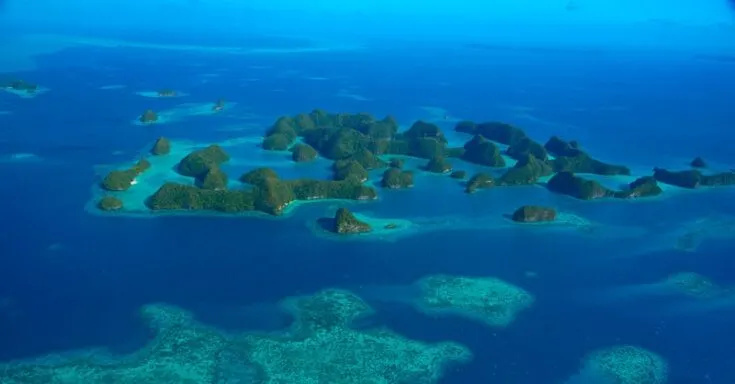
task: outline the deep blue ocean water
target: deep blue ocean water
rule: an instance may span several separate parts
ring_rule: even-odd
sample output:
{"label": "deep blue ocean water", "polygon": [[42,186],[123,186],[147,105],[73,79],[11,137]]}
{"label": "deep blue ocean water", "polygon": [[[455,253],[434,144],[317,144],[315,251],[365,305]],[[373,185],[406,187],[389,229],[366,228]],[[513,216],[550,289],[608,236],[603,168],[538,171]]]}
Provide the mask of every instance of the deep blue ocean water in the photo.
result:
{"label": "deep blue ocean water", "polygon": [[[637,301],[600,302],[598,292],[657,281],[673,272],[694,271],[725,285],[735,284],[732,235],[705,239],[695,252],[683,252],[662,240],[686,223],[715,214],[735,216],[732,188],[678,194],[648,202],[577,202],[532,186],[508,192],[494,190],[467,196],[448,180],[423,180],[413,190],[381,194],[380,202],[349,205],[356,210],[387,217],[455,218],[462,229],[429,232],[393,241],[339,241],[314,235],[307,224],[326,213],[335,203],[305,205],[289,218],[276,220],[236,217],[111,217],[91,214],[84,209],[100,176],[94,166],[129,162],[159,135],[208,143],[261,134],[277,116],[305,112],[317,107],[332,111],[392,114],[405,126],[417,119],[434,119],[448,131],[454,125],[442,115],[473,120],[498,120],[517,124],[540,142],[555,134],[579,140],[595,157],[639,169],[660,166],[682,168],[698,154],[719,167],[733,167],[735,64],[683,54],[583,50],[511,49],[429,45],[425,46],[378,46],[364,51],[262,55],[237,55],[126,48],[75,48],[41,58],[38,70],[14,74],[52,89],[32,100],[0,93],[0,125],[0,156],[30,152],[38,158],[0,162],[3,229],[0,233],[0,360],[26,359],[45,354],[100,346],[127,353],[144,345],[147,333],[135,313],[144,304],[163,301],[193,311],[202,322],[227,329],[278,328],[289,324],[271,305],[284,297],[311,293],[326,287],[343,287],[359,293],[362,286],[406,287],[426,274],[489,275],[520,285],[537,296],[537,303],[508,328],[497,330],[460,318],[430,318],[395,302],[375,301],[378,315],[373,321],[412,338],[430,341],[453,340],[468,346],[476,356],[472,364],[455,367],[444,377],[444,383],[560,383],[577,371],[580,359],[591,350],[618,344],[635,344],[657,352],[670,362],[672,383],[734,383],[735,305],[681,312]],[[462,227],[461,223],[504,212],[529,202],[553,204],[601,224],[598,234],[518,228]],[[183,102],[209,102],[222,97],[239,105],[224,116],[193,117],[175,123],[142,127],[130,123],[143,109],[166,109]],[[176,88],[191,94],[185,99],[151,99],[134,95],[134,91]],[[625,235],[626,228],[647,228],[647,235]],[[420,106],[439,107],[447,111],[432,115]],[[126,88],[100,90],[118,83]]]}

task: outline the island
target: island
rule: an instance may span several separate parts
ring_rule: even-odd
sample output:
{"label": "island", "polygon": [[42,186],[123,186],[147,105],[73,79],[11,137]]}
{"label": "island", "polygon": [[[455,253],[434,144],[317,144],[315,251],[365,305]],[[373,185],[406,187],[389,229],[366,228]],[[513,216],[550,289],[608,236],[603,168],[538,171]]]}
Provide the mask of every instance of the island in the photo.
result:
{"label": "island", "polygon": [[486,173],[481,172],[474,175],[466,182],[465,191],[467,193],[474,193],[479,189],[483,189],[490,188],[496,186],[495,181],[492,176]]}
{"label": "island", "polygon": [[471,163],[493,167],[505,167],[506,163],[501,154],[499,147],[491,141],[486,139],[481,135],[476,135],[464,145],[464,152],[461,157],[464,160]]}
{"label": "island", "polygon": [[498,185],[505,186],[529,185],[537,183],[540,178],[551,175],[553,171],[550,165],[546,162],[537,158],[537,157],[532,154],[526,154],[524,155],[520,155],[516,164],[505,172],[498,180]]}
{"label": "island", "polygon": [[460,170],[455,170],[457,171],[453,171],[450,175],[451,178],[461,180],[465,179],[467,175],[466,171]]}
{"label": "island", "polygon": [[413,187],[414,183],[413,178],[413,172],[409,171],[403,171],[397,168],[390,168],[384,172],[381,181],[381,186],[385,188],[392,189],[401,189]]}
{"label": "island", "polygon": [[663,168],[654,168],[654,172],[653,177],[658,181],[667,184],[683,188],[688,188],[692,189],[701,186],[709,187],[718,186],[728,186],[735,185],[735,172],[731,171],[717,173],[707,175],[698,170],[671,171]]}
{"label": "island", "polygon": [[224,99],[218,99],[213,106],[212,109],[215,112],[220,112],[224,110],[226,103]]}
{"label": "island", "polygon": [[151,149],[151,154],[158,156],[166,155],[170,153],[171,147],[170,141],[164,137],[159,137],[154,143]]}
{"label": "island", "polygon": [[157,121],[158,121],[158,116],[154,111],[149,109],[149,110],[144,111],[144,113],[138,119],[140,123],[148,124],[149,123],[153,123]]}
{"label": "island", "polygon": [[295,162],[306,162],[315,160],[317,158],[318,154],[314,148],[307,144],[300,143],[293,146],[290,150],[292,153],[292,160]]}
{"label": "island", "polygon": [[124,191],[130,188],[135,182],[136,177],[151,167],[150,163],[146,159],[142,159],[131,167],[123,170],[113,170],[106,175],[101,184],[102,188],[108,191]]}
{"label": "island", "polygon": [[332,229],[333,232],[339,234],[355,234],[371,232],[372,230],[370,225],[357,219],[347,208],[339,208],[336,212]]}
{"label": "island", "polygon": [[653,197],[661,194],[662,190],[658,185],[657,180],[653,177],[648,176],[639,178],[628,184],[626,189],[621,191],[614,191],[604,187],[597,181],[585,179],[570,172],[563,171],[556,174],[548,181],[547,187],[550,191],[582,200],[592,200],[604,198],[614,198],[627,199],[643,197]]}
{"label": "island", "polygon": [[444,174],[452,172],[452,166],[447,159],[442,156],[434,157],[430,159],[424,167],[425,170],[432,173],[437,173]]}
{"label": "island", "polygon": [[706,168],[707,166],[707,164],[703,158],[698,156],[699,157],[694,158],[690,163],[690,166],[694,168]]}
{"label": "island", "polygon": [[98,204],[98,208],[103,211],[117,211],[123,208],[123,202],[119,199],[113,196],[106,196],[99,200]]}
{"label": "island", "polygon": [[557,217],[557,213],[555,209],[548,207],[526,205],[519,208],[513,213],[511,218],[514,222],[527,223],[550,222],[554,221]]}
{"label": "island", "polygon": [[[158,211],[165,210],[208,210],[231,213],[235,212],[258,211],[272,215],[281,215],[290,203],[297,201],[327,199],[372,200],[377,198],[377,191],[352,179],[337,181],[306,179],[283,180],[271,169],[263,168],[250,171],[242,175],[238,180],[249,184],[252,188],[235,189],[231,190],[224,188],[209,189],[201,187],[213,168],[220,173],[218,166],[197,161],[187,162],[182,163],[193,163],[194,167],[184,166],[186,175],[200,177],[205,176],[199,186],[191,186],[168,182],[158,189],[150,198],[147,203],[150,209]],[[219,150],[212,150],[212,153],[219,153]],[[178,172],[182,172],[181,163]]]}
{"label": "island", "polygon": [[39,90],[39,86],[33,83],[29,83],[23,80],[11,80],[0,83],[0,88],[11,90],[18,92],[23,92],[29,94],[35,93]]}
{"label": "island", "polygon": [[[163,303],[148,305],[140,309],[140,317],[150,330],[151,340],[140,349],[121,355],[97,349],[35,357],[27,360],[0,363],[4,384],[90,383],[154,383],[163,381],[174,383],[236,383],[245,380],[260,383],[330,383],[359,384],[367,382],[382,383],[399,383],[420,382],[426,384],[436,384],[453,365],[466,364],[472,360],[472,352],[465,346],[452,342],[427,342],[410,339],[384,327],[356,327],[356,321],[374,315],[376,311],[361,298],[351,292],[337,289],[327,289],[304,296],[288,297],[276,303],[267,303],[250,316],[290,315],[294,320],[290,327],[274,332],[259,331],[231,332],[197,322],[193,314],[175,306]],[[348,358],[335,361],[335,356]]]}
{"label": "island", "polygon": [[389,162],[389,166],[393,168],[402,168],[404,164],[404,160],[399,158],[391,158]]}
{"label": "island", "polygon": [[[582,200],[611,199],[634,199],[658,196],[664,192],[659,183],[695,188],[701,186],[735,185],[735,172],[705,173],[697,168],[677,172],[655,167],[652,175],[644,175],[613,189],[604,186],[597,175],[632,179],[628,167],[603,162],[591,156],[575,141],[552,136],[543,144],[531,138],[520,128],[500,122],[477,123],[469,121],[458,122],[454,130],[469,135],[463,145],[450,144],[438,125],[420,120],[401,131],[396,120],[389,115],[381,119],[366,113],[332,113],[317,108],[311,112],[278,117],[258,140],[264,151],[285,151],[295,163],[305,163],[320,159],[331,160],[331,176],[326,180],[292,177],[284,179],[267,167],[243,170],[238,183],[229,178],[226,171],[240,163],[230,162],[230,155],[223,149],[233,143],[190,149],[192,144],[183,142],[172,152],[171,141],[160,136],[150,150],[157,169],[175,169],[177,174],[168,175],[159,171],[140,180],[148,183],[154,180],[161,184],[146,186],[154,191],[143,205],[143,197],[136,204],[125,201],[125,194],[113,194],[124,203],[122,210],[147,208],[152,211],[199,210],[233,213],[257,211],[271,215],[282,215],[292,203],[326,199],[377,200],[376,184],[385,189],[406,189],[414,186],[415,173],[404,169],[404,162],[422,159],[426,162],[422,169],[431,173],[450,174],[467,193],[498,187],[545,186],[549,191]],[[102,183],[102,188],[109,191],[124,192],[151,163],[142,163],[130,169],[111,172]],[[530,209],[519,213],[518,221],[527,222],[553,220],[551,212],[534,214]],[[169,118],[167,111],[160,117],[150,109],[140,117],[140,122],[163,122]],[[474,175],[467,180],[467,171],[453,171],[453,163],[469,162]],[[211,114],[212,103],[196,110]],[[302,164],[298,169],[322,165]],[[224,105],[221,99],[215,105]]]}

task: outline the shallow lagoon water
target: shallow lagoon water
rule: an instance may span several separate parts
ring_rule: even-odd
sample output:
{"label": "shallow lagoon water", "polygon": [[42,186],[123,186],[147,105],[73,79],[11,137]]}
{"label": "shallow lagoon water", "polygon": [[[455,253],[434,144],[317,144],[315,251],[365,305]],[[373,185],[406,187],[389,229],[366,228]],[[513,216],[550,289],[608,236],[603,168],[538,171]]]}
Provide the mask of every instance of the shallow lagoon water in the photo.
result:
{"label": "shallow lagoon water", "polygon": [[[395,115],[404,127],[416,119],[433,120],[449,133],[455,118],[507,121],[518,125],[539,142],[554,134],[579,141],[592,154],[605,161],[625,164],[641,175],[654,166],[685,168],[687,159],[700,155],[714,164],[732,165],[731,153],[721,132],[735,117],[723,99],[735,83],[727,64],[670,57],[677,65],[663,68],[659,58],[617,51],[601,57],[578,52],[480,51],[451,46],[438,53],[469,63],[464,70],[435,59],[437,52],[385,48],[352,52],[304,52],[288,55],[225,55],[221,53],[133,48],[92,49],[86,46],[41,57],[38,70],[17,74],[50,90],[30,100],[0,93],[4,115],[1,137],[3,183],[0,192],[10,227],[0,235],[5,255],[0,260],[0,359],[11,361],[92,348],[107,348],[116,353],[131,353],[149,341],[149,333],[137,312],[150,303],[166,303],[192,312],[201,323],[231,332],[285,329],[290,317],[275,304],[284,298],[312,294],[326,288],[404,287],[430,275],[497,277],[534,295],[536,302],[501,330],[461,316],[427,316],[406,303],[365,296],[375,312],[366,324],[387,327],[403,337],[433,343],[450,340],[468,347],[475,359],[449,368],[441,382],[561,383],[579,373],[581,360],[592,351],[617,345],[636,345],[656,353],[669,361],[669,383],[728,383],[735,377],[731,366],[734,310],[727,300],[703,303],[665,298],[655,307],[646,299],[626,301],[594,300],[609,291],[634,294],[676,272],[693,271],[727,286],[735,284],[730,266],[734,241],[726,223],[735,215],[732,188],[687,191],[667,187],[664,196],[650,200],[581,202],[551,193],[541,186],[492,189],[466,195],[457,180],[418,172],[414,190],[380,192],[378,202],[312,202],[300,205],[280,219],[255,215],[90,215],[96,184],[109,168],[130,166],[160,135],[195,145],[225,143],[234,160],[224,167],[232,179],[250,168],[269,164],[285,176],[327,177],[329,162],[292,164],[287,153],[265,153],[257,147],[258,139],[277,116],[315,109]],[[391,236],[353,240],[315,233],[314,221],[332,214],[341,205],[367,218],[411,221],[411,230]],[[130,91],[164,87],[187,90],[186,102],[209,105],[221,97],[233,103],[225,113],[196,116],[184,114],[166,124],[136,125],[131,123],[144,109],[175,110],[183,99],[145,98]],[[584,220],[585,225],[516,226],[503,217],[522,204],[546,204]],[[83,58],[101,68],[97,70],[67,66]],[[681,237],[696,233],[697,246],[681,248]],[[127,89],[100,89],[111,84],[125,84]],[[613,186],[630,180],[604,179]],[[470,170],[478,168],[456,162],[455,167]],[[584,60],[584,72],[572,64]],[[452,132],[449,140],[466,140]]]}

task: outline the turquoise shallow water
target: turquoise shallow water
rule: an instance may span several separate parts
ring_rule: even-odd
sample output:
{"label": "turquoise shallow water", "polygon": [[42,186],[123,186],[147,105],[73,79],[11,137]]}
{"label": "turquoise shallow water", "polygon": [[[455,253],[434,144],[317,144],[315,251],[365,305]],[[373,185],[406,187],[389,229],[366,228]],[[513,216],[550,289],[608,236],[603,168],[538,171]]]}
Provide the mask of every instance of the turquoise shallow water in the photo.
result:
{"label": "turquoise shallow water", "polygon": [[[454,142],[468,139],[450,131],[456,119],[497,120],[515,123],[540,142],[553,134],[580,141],[589,152],[604,161],[627,164],[640,176],[659,166],[683,169],[692,158],[701,154],[716,170],[733,167],[727,128],[735,122],[735,114],[728,105],[735,82],[731,63],[698,60],[692,56],[667,57],[620,52],[483,50],[459,46],[438,48],[383,47],[366,51],[248,56],[141,49],[78,48],[43,57],[37,71],[15,74],[50,89],[32,100],[0,93],[0,147],[4,225],[0,263],[0,360],[12,361],[100,346],[122,354],[137,350],[151,338],[136,313],[144,305],[163,302],[189,310],[203,323],[230,332],[283,329],[291,319],[274,304],[285,297],[310,294],[329,287],[348,289],[364,297],[377,311],[360,325],[388,327],[404,337],[431,342],[450,340],[465,345],[475,357],[471,363],[453,365],[440,382],[561,383],[578,372],[581,358],[595,349],[630,343],[653,351],[668,361],[670,383],[728,383],[735,379],[731,365],[735,308],[727,295],[707,301],[658,294],[651,285],[678,271],[697,272],[725,287],[733,284],[732,257],[735,207],[732,188],[689,191],[668,189],[663,197],[648,200],[579,202],[538,187],[501,188],[465,195],[461,185],[447,177],[417,173],[415,188],[404,191],[379,191],[380,201],[363,203],[308,203],[284,218],[187,216],[145,217],[92,215],[87,208],[105,171],[131,162],[159,136],[196,143],[228,142],[233,161],[223,168],[234,178],[247,169],[267,164],[286,176],[328,177],[329,161],[292,165],[283,154],[263,153],[254,143],[278,115],[302,113],[317,107],[332,111],[392,114],[406,127],[418,118],[437,122]],[[410,305],[417,279],[436,274],[497,277],[533,293],[536,301],[508,327],[499,329],[459,317],[428,317]],[[314,220],[332,214],[338,205],[370,217],[413,221],[415,229],[382,238],[339,239],[315,230]],[[524,203],[549,205],[590,222],[582,227],[519,227],[502,218]],[[143,126],[130,124],[143,109],[184,109],[220,98],[234,102],[231,108],[219,115],[185,116],[166,124]],[[171,87],[189,95],[173,99],[144,98],[135,92]],[[606,185],[618,186],[619,179],[605,178]],[[233,369],[229,374],[242,378],[248,374]],[[682,248],[681,238],[694,239]]]}

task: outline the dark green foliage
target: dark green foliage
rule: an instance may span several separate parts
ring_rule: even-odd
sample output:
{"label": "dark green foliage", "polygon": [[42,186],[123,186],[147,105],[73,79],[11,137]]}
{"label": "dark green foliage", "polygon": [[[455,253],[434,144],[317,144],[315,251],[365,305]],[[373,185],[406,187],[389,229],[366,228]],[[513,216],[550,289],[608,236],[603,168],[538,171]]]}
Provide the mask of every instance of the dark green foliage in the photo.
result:
{"label": "dark green foliage", "polygon": [[608,164],[595,159],[585,152],[580,149],[578,143],[574,141],[565,141],[556,136],[552,136],[547,142],[544,147],[547,151],[556,157],[551,163],[553,170],[557,172],[586,173],[604,175],[630,175],[630,171],[626,166]]}
{"label": "dark green foliage", "polygon": [[170,142],[167,138],[163,137],[159,137],[156,141],[152,147],[151,152],[154,155],[165,155],[170,153],[171,146]]}
{"label": "dark green foliage", "polygon": [[35,93],[38,89],[38,84],[29,83],[23,80],[10,80],[12,81],[7,81],[0,83],[0,88],[9,88],[18,91],[24,91],[28,93]]}
{"label": "dark green foliage", "polygon": [[395,158],[391,158],[389,164],[390,167],[395,168],[402,168],[404,164],[404,160],[403,159]]}
{"label": "dark green foliage", "polygon": [[280,133],[276,133],[265,137],[262,143],[262,148],[266,150],[281,151],[288,150],[294,139],[290,139],[287,135]]}
{"label": "dark green foliage", "polygon": [[695,188],[699,186],[724,186],[735,185],[735,172],[724,172],[708,175],[703,174],[697,170],[671,171],[660,168],[654,168],[654,173],[653,177],[659,182],[684,188]]}
{"label": "dark green foliage", "polygon": [[487,139],[496,142],[507,145],[513,145],[520,140],[526,137],[526,135],[524,131],[518,128],[508,124],[499,122],[488,122],[484,123],[477,123],[472,133],[476,135],[481,135]]}
{"label": "dark green foliage", "polygon": [[333,179],[338,181],[345,180],[350,180],[354,182],[361,183],[367,180],[369,176],[368,172],[357,160],[350,160],[346,161],[338,161],[334,163],[333,168],[334,173],[333,175]]}
{"label": "dark green foliage", "polygon": [[238,212],[250,211],[254,209],[253,193],[242,191],[214,190],[197,188],[197,187],[184,185],[173,183],[166,183],[148,199],[147,204],[152,210],[208,210],[231,213]]}
{"label": "dark green foliage", "polygon": [[198,184],[202,189],[219,190],[223,190],[227,189],[228,177],[219,167],[216,166],[209,169],[205,174],[205,175],[197,180]]}
{"label": "dark green foliage", "polygon": [[649,197],[660,195],[663,191],[659,186],[655,178],[651,176],[645,176],[637,179],[629,184],[627,190],[614,192],[614,197],[619,198],[626,198]]}
{"label": "dark green foliage", "polygon": [[462,155],[462,159],[472,163],[494,167],[504,167],[506,164],[502,156],[499,148],[493,142],[488,140],[481,135],[476,135],[464,145],[464,154]]}
{"label": "dark green foliage", "polygon": [[339,208],[335,215],[333,232],[340,234],[349,234],[370,232],[372,229],[370,225],[357,219],[347,208]]}
{"label": "dark green foliage", "polygon": [[354,161],[360,164],[364,169],[369,170],[381,168],[385,167],[385,162],[380,159],[376,156],[370,151],[364,148],[358,150],[349,156],[343,159],[337,160],[335,163],[335,168],[340,168],[349,163]]}
{"label": "dark green foliage", "polygon": [[458,170],[451,173],[450,177],[454,179],[462,180],[466,178],[466,171],[460,170]]}
{"label": "dark green foliage", "polygon": [[457,132],[465,133],[475,135],[476,125],[474,122],[470,121],[459,121],[455,126],[454,130]]}
{"label": "dark green foliage", "polygon": [[513,159],[519,160],[529,155],[531,155],[540,160],[543,161],[547,160],[548,156],[547,152],[543,145],[527,137],[523,137],[508,147],[506,154]]}
{"label": "dark green foliage", "polygon": [[582,153],[583,153],[579,147],[577,141],[568,141],[563,140],[557,136],[552,136],[547,142],[544,147],[548,153],[550,153],[556,157],[574,157]]}
{"label": "dark green foliage", "polygon": [[556,220],[557,213],[555,209],[548,207],[526,205],[519,208],[515,211],[511,217],[513,221],[526,223],[535,222],[548,222]]}
{"label": "dark green foliage", "polygon": [[101,184],[102,188],[111,191],[123,191],[129,189],[134,179],[140,174],[150,168],[150,162],[144,159],[142,159],[130,168],[125,170],[114,170],[106,175]]}
{"label": "dark green foliage", "polygon": [[249,184],[254,185],[259,185],[269,179],[279,179],[279,177],[275,171],[270,168],[257,168],[247,172],[240,177],[239,180],[240,182]]}
{"label": "dark green foliage", "polygon": [[566,195],[583,200],[589,200],[613,196],[615,194],[595,181],[587,180],[577,176],[570,172],[559,172],[550,179],[547,185],[548,189],[553,192]]}
{"label": "dark green foliage", "polygon": [[483,189],[490,188],[495,186],[495,181],[490,174],[483,173],[478,173],[473,176],[467,181],[465,189],[465,193],[474,193],[479,189]]}
{"label": "dark green foliage", "polygon": [[111,196],[105,196],[98,202],[97,206],[100,210],[107,211],[114,211],[119,210],[123,208],[123,202],[119,199],[115,197]]}
{"label": "dark green foliage", "polygon": [[449,173],[452,169],[452,165],[443,157],[435,157],[430,159],[423,169],[433,173]]}
{"label": "dark green foliage", "polygon": [[630,170],[626,166],[607,164],[592,158],[587,154],[580,151],[575,157],[566,157],[564,156],[556,157],[551,163],[553,170],[558,172],[585,173],[603,175],[630,175]]}
{"label": "dark green foliage", "polygon": [[506,186],[527,185],[536,183],[539,178],[551,175],[553,171],[547,163],[538,159],[532,155],[528,154],[521,158],[513,167],[509,169],[499,178],[498,183],[500,185]]}
{"label": "dark green foliage", "polygon": [[158,120],[158,118],[157,114],[153,111],[149,109],[150,110],[146,110],[139,118],[139,121],[143,123],[152,123]]}
{"label": "dark green foliage", "polygon": [[409,140],[414,140],[424,138],[429,138],[437,140],[441,142],[446,143],[447,141],[442,132],[440,128],[436,125],[431,123],[427,123],[422,121],[415,121],[412,125],[407,131],[400,135],[402,139]]}
{"label": "dark green foliage", "polygon": [[177,170],[181,175],[195,177],[197,178],[202,177],[212,168],[217,167],[226,162],[230,159],[229,155],[218,145],[211,145],[206,148],[192,152],[179,162]]}
{"label": "dark green foliage", "polygon": [[381,186],[385,188],[394,189],[399,189],[412,187],[414,183],[413,178],[413,173],[409,171],[403,171],[398,168],[390,168],[384,172],[381,182]]}
{"label": "dark green foliage", "polygon": [[292,154],[292,160],[296,162],[306,162],[314,160],[318,155],[317,151],[311,146],[307,144],[299,143],[294,146],[291,150]]}
{"label": "dark green foliage", "polygon": [[707,163],[705,161],[702,157],[697,157],[690,162],[690,166],[696,168],[705,168],[707,167]]}

